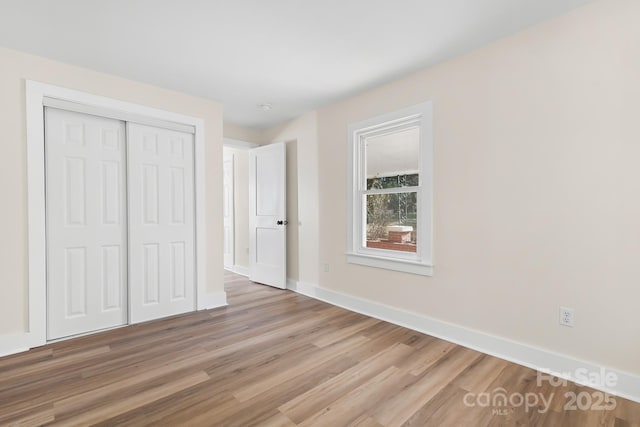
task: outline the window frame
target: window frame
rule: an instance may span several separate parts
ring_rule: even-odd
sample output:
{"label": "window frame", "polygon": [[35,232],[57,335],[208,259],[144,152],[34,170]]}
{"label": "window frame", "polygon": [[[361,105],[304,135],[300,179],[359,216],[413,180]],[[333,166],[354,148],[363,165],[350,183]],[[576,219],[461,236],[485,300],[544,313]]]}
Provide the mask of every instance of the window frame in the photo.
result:
{"label": "window frame", "polygon": [[[351,263],[428,276],[433,276],[433,227],[432,223],[433,163],[432,103],[428,101],[423,103],[351,124],[348,128],[348,194],[348,223],[347,262]],[[367,138],[402,131],[419,127],[419,186],[398,187],[383,189],[367,190],[366,161],[366,151],[365,144]],[[417,192],[417,208],[416,253],[366,247],[366,198],[368,194],[393,194]]]}

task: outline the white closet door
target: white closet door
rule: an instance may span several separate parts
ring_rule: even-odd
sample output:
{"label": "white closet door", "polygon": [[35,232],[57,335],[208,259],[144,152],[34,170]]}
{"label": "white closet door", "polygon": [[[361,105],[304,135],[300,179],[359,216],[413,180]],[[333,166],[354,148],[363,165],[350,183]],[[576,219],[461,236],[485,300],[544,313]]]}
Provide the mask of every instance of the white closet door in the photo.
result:
{"label": "white closet door", "polygon": [[120,325],[127,324],[127,272],[125,154],[125,126],[123,122],[89,115],[47,108],[45,114],[47,256],[47,273],[48,339],[54,339]]}
{"label": "white closet door", "polygon": [[127,123],[128,143],[129,234],[130,323],[135,323],[195,310],[194,193],[194,137],[190,134],[131,123]]}

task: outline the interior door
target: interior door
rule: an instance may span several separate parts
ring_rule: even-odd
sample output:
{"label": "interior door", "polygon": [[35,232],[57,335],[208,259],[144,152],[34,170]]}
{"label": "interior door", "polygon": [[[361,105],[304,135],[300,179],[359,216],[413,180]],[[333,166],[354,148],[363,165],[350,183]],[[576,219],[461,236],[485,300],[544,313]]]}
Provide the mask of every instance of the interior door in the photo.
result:
{"label": "interior door", "polygon": [[130,324],[195,310],[195,248],[194,223],[195,219],[194,164],[194,137],[190,134],[127,122],[128,148],[129,233]]}
{"label": "interior door", "polygon": [[224,267],[230,269],[234,267],[234,190],[234,155],[224,155],[223,164],[223,202],[224,232],[223,236],[224,254]]}
{"label": "interior door", "polygon": [[249,159],[249,194],[250,258],[250,280],[283,289],[286,287],[286,152],[284,143],[275,143],[250,150]]}
{"label": "interior door", "polygon": [[54,339],[121,325],[127,324],[127,276],[125,146],[125,125],[121,121],[50,108],[45,108],[46,198],[47,261],[47,338]]}

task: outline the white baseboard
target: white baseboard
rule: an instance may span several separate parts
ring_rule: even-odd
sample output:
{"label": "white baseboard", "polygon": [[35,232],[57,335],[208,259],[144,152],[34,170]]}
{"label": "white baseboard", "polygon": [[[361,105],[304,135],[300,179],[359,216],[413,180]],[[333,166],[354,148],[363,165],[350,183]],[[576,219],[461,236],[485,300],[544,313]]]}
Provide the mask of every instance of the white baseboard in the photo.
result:
{"label": "white baseboard", "polygon": [[228,305],[226,292],[222,291],[220,292],[210,293],[206,294],[205,299],[202,305],[199,304],[199,310],[211,309]]}
{"label": "white baseboard", "polygon": [[586,384],[590,387],[640,403],[640,376],[620,371],[539,348],[432,318],[379,303],[306,283],[288,280],[288,288],[301,294],[356,312],[414,330],[524,366],[571,381],[578,382],[574,374],[580,370],[586,370],[590,373],[600,372],[604,369],[617,375],[617,384],[612,389],[598,384]]}
{"label": "white baseboard", "polygon": [[231,268],[225,267],[227,270],[240,275],[247,277],[249,277],[249,268],[237,265],[232,266]]}
{"label": "white baseboard", "polygon": [[0,357],[6,356],[26,351],[33,347],[33,339],[30,333],[26,332],[22,333],[18,333],[4,336],[0,336]]}

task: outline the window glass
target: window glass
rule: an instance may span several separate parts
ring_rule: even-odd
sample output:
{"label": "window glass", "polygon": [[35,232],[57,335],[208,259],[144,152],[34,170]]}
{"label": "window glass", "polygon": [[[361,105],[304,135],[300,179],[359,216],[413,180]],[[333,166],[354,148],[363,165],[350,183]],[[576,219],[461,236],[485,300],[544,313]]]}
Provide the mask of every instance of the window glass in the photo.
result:
{"label": "window glass", "polygon": [[[418,127],[414,127],[380,135],[366,137],[365,142],[366,168],[367,189],[370,189],[370,181],[377,177],[384,188],[411,186],[418,185],[419,164],[420,152],[420,131]],[[413,179],[404,178],[409,176]]]}
{"label": "window glass", "polygon": [[370,194],[366,196],[366,247],[407,252],[416,252],[417,236],[417,192],[405,192],[407,193],[377,194]]}

